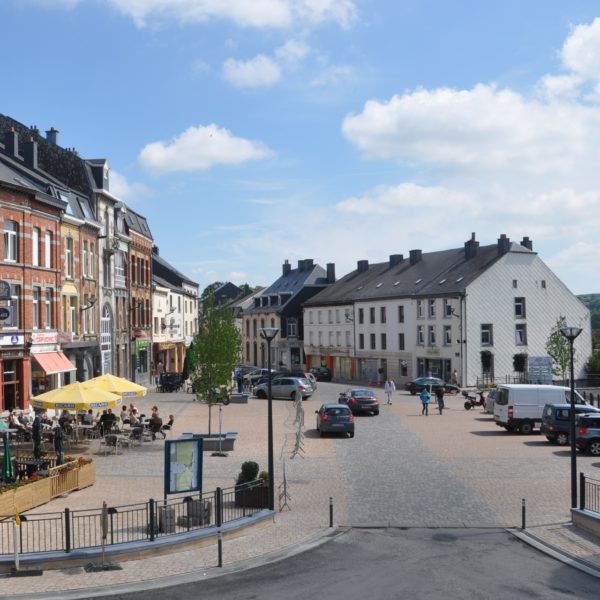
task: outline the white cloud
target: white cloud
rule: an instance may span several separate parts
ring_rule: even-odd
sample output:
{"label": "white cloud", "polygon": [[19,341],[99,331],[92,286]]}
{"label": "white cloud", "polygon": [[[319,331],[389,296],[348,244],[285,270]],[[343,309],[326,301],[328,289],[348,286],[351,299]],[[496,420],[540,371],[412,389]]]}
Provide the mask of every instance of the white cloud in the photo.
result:
{"label": "white cloud", "polygon": [[288,64],[288,65],[293,66],[304,59],[310,51],[309,46],[304,42],[297,40],[290,40],[275,51],[275,55],[279,62]]}
{"label": "white cloud", "polygon": [[151,143],[145,146],[140,153],[139,158],[140,163],[148,170],[161,173],[182,171],[186,172],[207,170],[217,165],[236,165],[251,160],[258,160],[269,156],[273,153],[262,143],[234,136],[230,131],[213,124],[206,126],[191,127],[178,136],[168,142],[161,141]]}
{"label": "white cloud", "polygon": [[281,79],[281,69],[277,63],[265,55],[260,54],[249,60],[245,61],[239,61],[231,58],[226,60],[223,66],[223,74],[225,79],[237,87],[263,87],[272,85]]}
{"label": "white cloud", "polygon": [[129,183],[126,177],[120,173],[112,169],[110,170],[110,192],[121,200],[127,202],[133,202],[141,196],[149,195],[150,191],[143,183]]}
{"label": "white cloud", "polygon": [[132,18],[138,27],[144,27],[151,23],[174,21],[185,23],[200,23],[212,20],[228,20],[241,27],[266,28],[288,28],[294,25],[315,24],[330,21],[336,23],[342,27],[348,27],[356,19],[356,8],[352,0],[109,0],[118,10]]}
{"label": "white cloud", "polygon": [[561,54],[562,61],[566,68],[586,79],[599,81],[600,77],[600,18],[596,18],[590,25],[579,25],[574,28],[571,34],[564,43]]}
{"label": "white cloud", "polygon": [[345,65],[331,65],[325,68],[324,68],[322,72],[310,82],[310,85],[315,87],[337,85],[343,83],[355,81],[355,75],[354,70],[351,66]]}

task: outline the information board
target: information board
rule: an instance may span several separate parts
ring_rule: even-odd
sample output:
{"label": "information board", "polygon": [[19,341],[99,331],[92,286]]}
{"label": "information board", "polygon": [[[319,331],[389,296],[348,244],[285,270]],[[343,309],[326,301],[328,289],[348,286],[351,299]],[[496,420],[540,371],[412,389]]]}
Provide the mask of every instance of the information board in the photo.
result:
{"label": "information board", "polygon": [[165,497],[169,494],[196,491],[202,492],[202,472],[203,442],[202,438],[181,438],[181,439],[165,441],[164,491]]}

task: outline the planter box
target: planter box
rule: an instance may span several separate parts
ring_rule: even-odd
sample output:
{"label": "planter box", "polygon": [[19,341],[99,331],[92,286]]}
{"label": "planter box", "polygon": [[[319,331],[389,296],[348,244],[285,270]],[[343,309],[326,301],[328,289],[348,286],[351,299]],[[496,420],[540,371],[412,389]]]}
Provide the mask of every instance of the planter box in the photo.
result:
{"label": "planter box", "polygon": [[230,397],[230,401],[232,404],[235,403],[246,403],[247,405],[249,398],[250,394],[248,393],[232,393]]}
{"label": "planter box", "polygon": [[234,445],[237,438],[237,432],[228,432],[219,436],[219,434],[195,433],[183,433],[183,437],[199,438],[203,438],[203,451],[215,452],[220,450],[225,452],[234,450]]}
{"label": "planter box", "polygon": [[96,480],[96,465],[93,460],[91,463],[80,466],[78,470],[78,489],[82,489],[90,486],[95,484]]}
{"label": "planter box", "polygon": [[269,498],[269,489],[268,485],[260,485],[252,487],[245,487],[242,485],[236,486],[235,493],[235,507],[252,508],[268,508]]}

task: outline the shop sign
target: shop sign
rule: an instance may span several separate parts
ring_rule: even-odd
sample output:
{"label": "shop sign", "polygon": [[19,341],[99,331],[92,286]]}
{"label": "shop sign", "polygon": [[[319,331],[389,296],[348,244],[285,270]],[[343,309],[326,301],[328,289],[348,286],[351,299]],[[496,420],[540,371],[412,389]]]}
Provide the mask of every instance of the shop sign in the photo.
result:
{"label": "shop sign", "polygon": [[58,343],[68,343],[72,342],[74,336],[70,333],[61,331],[57,333],[57,339]]}
{"label": "shop sign", "polygon": [[132,334],[133,332],[133,337],[138,338],[139,338],[143,337],[144,333],[142,329],[138,328],[134,328]]}
{"label": "shop sign", "polygon": [[33,344],[54,344],[58,343],[58,335],[56,331],[52,332],[33,332],[31,335],[31,339]]}
{"label": "shop sign", "polygon": [[24,345],[24,335],[14,334],[12,335],[5,335],[0,337],[0,346],[7,346]]}
{"label": "shop sign", "polygon": [[9,307],[0,307],[0,321],[4,321],[10,318],[11,314],[11,308]]}
{"label": "shop sign", "polygon": [[176,344],[173,342],[167,342],[163,343],[159,343],[159,350],[167,350],[174,349],[176,348]]}

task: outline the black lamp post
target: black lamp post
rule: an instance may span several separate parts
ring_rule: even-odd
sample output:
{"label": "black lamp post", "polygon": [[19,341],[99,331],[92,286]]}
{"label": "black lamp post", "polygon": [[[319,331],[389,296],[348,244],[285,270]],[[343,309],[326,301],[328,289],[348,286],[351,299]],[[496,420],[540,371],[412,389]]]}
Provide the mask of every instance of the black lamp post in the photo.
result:
{"label": "black lamp post", "polygon": [[273,327],[263,327],[260,334],[262,338],[266,340],[267,344],[268,388],[268,463],[269,485],[269,510],[274,511],[274,466],[273,443],[272,401],[272,392],[271,353],[271,343],[278,333],[280,329]]}
{"label": "black lamp post", "polygon": [[576,445],[575,420],[575,392],[574,369],[574,353],[573,346],[575,338],[583,331],[578,327],[563,327],[560,331],[563,336],[568,340],[570,353],[570,431],[571,469],[571,508],[577,508],[577,468]]}

